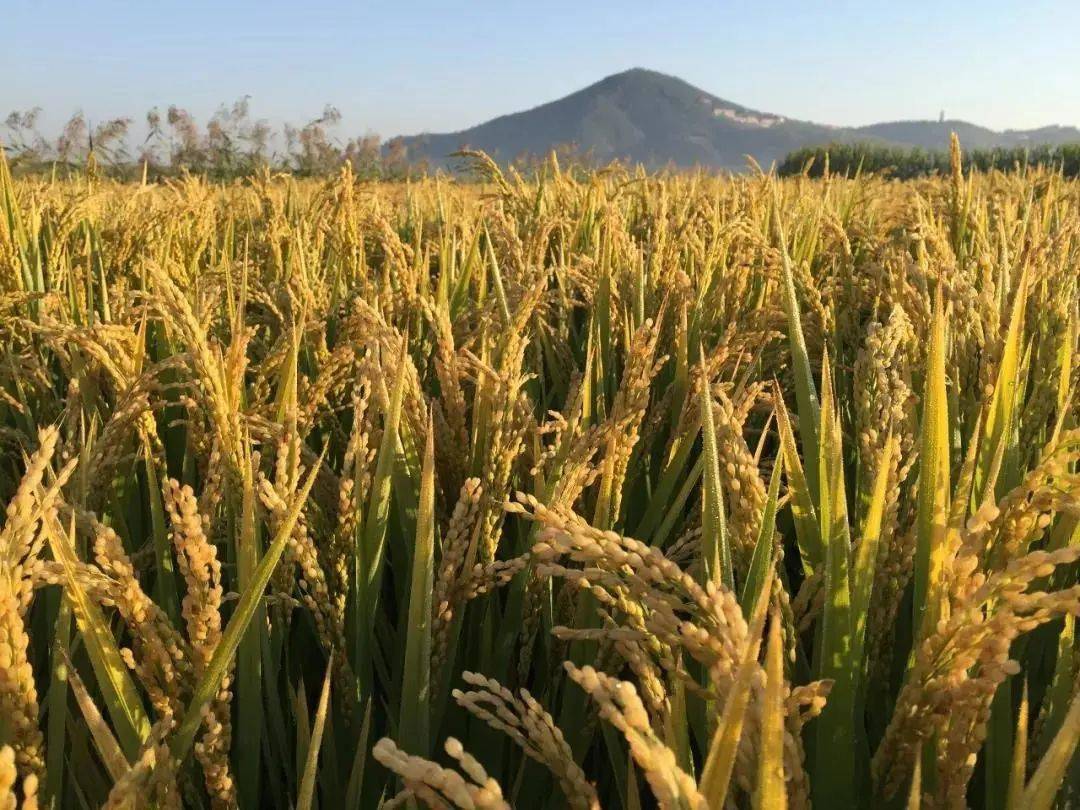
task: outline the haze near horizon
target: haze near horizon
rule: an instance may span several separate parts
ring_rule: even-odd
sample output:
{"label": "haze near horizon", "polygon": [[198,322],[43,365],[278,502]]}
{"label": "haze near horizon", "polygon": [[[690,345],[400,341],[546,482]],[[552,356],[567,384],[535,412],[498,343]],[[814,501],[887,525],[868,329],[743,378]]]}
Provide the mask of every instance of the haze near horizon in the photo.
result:
{"label": "haze near horizon", "polygon": [[687,5],[658,8],[645,2],[578,4],[551,2],[539,16],[532,4],[477,2],[464,9],[426,1],[410,7],[319,1],[302,7],[282,2],[217,4],[161,2],[151,8],[130,2],[104,2],[93,7],[57,2],[46,15],[38,4],[17,0],[4,12],[8,30],[16,34],[0,54],[0,70],[19,79],[0,88],[0,113],[41,107],[41,130],[51,134],[72,114],[81,110],[92,122],[127,115],[139,122],[147,109],[177,104],[203,122],[222,104],[250,95],[252,114],[274,125],[313,119],[329,102],[342,112],[342,132],[393,135],[454,131],[565,96],[609,75],[637,65],[669,74],[738,104],[797,119],[848,127],[904,119],[936,119],[940,114],[997,129],[1080,124],[1080,97],[1071,85],[1080,70],[1080,54],[1060,32],[1080,28],[1080,4],[1045,0],[1025,4],[995,0],[981,4],[976,15],[965,2],[911,2],[900,8],[831,1],[811,9],[790,0],[767,5],[733,2],[706,9]]}

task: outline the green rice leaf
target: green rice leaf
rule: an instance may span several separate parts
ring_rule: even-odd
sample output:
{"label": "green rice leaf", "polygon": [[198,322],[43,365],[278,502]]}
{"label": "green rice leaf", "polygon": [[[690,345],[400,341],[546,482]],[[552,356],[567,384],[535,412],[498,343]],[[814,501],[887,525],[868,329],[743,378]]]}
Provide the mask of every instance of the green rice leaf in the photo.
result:
{"label": "green rice leaf", "polygon": [[431,635],[432,595],[434,560],[434,426],[430,416],[424,453],[413,556],[407,624],[402,630],[406,638],[398,738],[403,749],[415,755],[428,756],[430,748],[430,682],[432,639]]}
{"label": "green rice leaf", "polygon": [[723,504],[723,493],[720,476],[718,447],[712,408],[713,402],[706,370],[702,360],[701,369],[702,373],[699,403],[702,416],[702,431],[705,463],[702,496],[702,536],[701,545],[705,580],[720,585],[734,591],[734,575]]}
{"label": "green rice leaf", "polygon": [[312,727],[296,804],[296,810],[311,810],[313,803],[316,773],[319,754],[321,749],[329,702],[333,659],[331,654],[327,666],[314,723]]}
{"label": "green rice leaf", "polygon": [[780,478],[783,471],[783,455],[776,458],[771,475],[767,498],[760,528],[740,600],[740,605],[745,617],[749,620],[758,596],[768,575],[769,566],[773,561],[775,553],[774,538],[776,529],[775,522],[778,503]]}
{"label": "green rice leaf", "polygon": [[935,300],[922,410],[916,526],[916,546],[914,564],[914,626],[917,633],[936,626],[942,595],[940,591],[945,562],[945,535],[950,506],[950,458],[948,402],[946,388],[946,333],[944,305],[939,287]]}
{"label": "green rice leaf", "polygon": [[1073,697],[1068,711],[1060,728],[1024,790],[1019,805],[1027,810],[1050,810],[1067,771],[1080,738],[1080,692]]}
{"label": "green rice leaf", "polygon": [[150,731],[150,724],[136,687],[109,626],[100,609],[84,588],[77,572],[78,561],[75,554],[73,528],[71,535],[53,522],[47,531],[49,544],[55,559],[61,563],[64,576],[64,597],[70,605],[93,669],[98,686],[102,693],[106,711],[113,723],[120,746],[129,761],[133,762]]}
{"label": "green rice leaf", "polygon": [[782,637],[782,622],[779,613],[774,611],[771,619],[766,656],[766,680],[762,712],[761,745],[758,754],[758,780],[753,799],[754,810],[787,810],[787,794],[784,767],[785,698],[784,651]]}

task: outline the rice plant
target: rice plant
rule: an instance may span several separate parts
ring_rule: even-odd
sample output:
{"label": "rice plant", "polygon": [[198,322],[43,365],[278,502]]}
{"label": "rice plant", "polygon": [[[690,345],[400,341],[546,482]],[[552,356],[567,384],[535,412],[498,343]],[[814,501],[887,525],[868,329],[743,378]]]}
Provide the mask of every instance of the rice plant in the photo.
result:
{"label": "rice plant", "polygon": [[1080,183],[1051,172],[965,174],[955,142],[950,176],[902,182],[882,178],[656,175],[616,167],[585,176],[550,163],[524,178],[476,154],[474,183],[437,177],[400,185],[269,175],[223,185],[190,176],[160,184],[118,183],[95,174],[13,179],[0,158],[0,543],[0,807],[364,808],[373,807],[547,808],[1064,807],[1077,800],[1080,680],[1075,623],[1080,611],[1080,372]]}

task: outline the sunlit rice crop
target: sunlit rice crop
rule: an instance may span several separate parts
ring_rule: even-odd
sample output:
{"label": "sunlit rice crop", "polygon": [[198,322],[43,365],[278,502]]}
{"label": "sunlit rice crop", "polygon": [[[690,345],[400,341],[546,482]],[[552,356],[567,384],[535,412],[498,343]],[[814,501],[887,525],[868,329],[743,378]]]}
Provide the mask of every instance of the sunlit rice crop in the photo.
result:
{"label": "sunlit rice crop", "polygon": [[554,160],[524,179],[475,154],[478,182],[433,178],[400,185],[265,175],[222,186],[191,176],[158,185],[122,184],[90,175],[13,180],[0,160],[0,647],[0,807],[364,807],[412,805],[471,808],[980,807],[1047,808],[1077,801],[1080,700],[1075,621],[1080,612],[1080,371],[1080,183],[1048,172],[965,174],[955,142],[951,177],[898,182],[879,178],[653,175],[616,168],[586,176],[562,172]]}

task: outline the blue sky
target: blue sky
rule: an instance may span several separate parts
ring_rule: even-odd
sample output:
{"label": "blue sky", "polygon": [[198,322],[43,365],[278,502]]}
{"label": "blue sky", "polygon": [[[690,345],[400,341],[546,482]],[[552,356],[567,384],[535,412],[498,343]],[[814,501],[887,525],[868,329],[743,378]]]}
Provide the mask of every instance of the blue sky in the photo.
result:
{"label": "blue sky", "polygon": [[840,125],[945,114],[998,128],[1080,123],[1080,0],[889,2],[636,2],[379,2],[229,2],[0,0],[4,47],[0,51],[0,117],[15,109],[42,106],[46,132],[79,109],[96,121],[123,114],[139,118],[152,106],[183,105],[203,123],[219,104],[250,94],[252,113],[275,124],[308,120],[331,102],[343,112],[340,134],[392,134],[460,129],[489,118],[557,98],[607,75],[636,65],[675,74],[722,98],[769,112]]}

